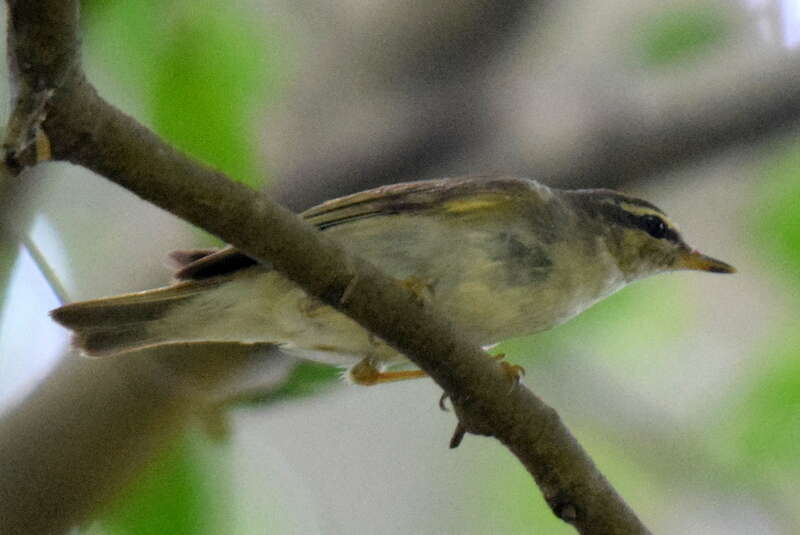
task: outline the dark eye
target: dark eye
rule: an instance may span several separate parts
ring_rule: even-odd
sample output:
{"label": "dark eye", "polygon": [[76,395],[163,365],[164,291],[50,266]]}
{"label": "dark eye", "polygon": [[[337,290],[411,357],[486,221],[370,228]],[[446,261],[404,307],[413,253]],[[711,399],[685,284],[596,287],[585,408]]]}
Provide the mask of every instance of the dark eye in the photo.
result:
{"label": "dark eye", "polygon": [[661,239],[666,237],[668,230],[666,223],[660,218],[653,215],[642,216],[641,221],[641,228],[651,235],[653,237],[657,239]]}

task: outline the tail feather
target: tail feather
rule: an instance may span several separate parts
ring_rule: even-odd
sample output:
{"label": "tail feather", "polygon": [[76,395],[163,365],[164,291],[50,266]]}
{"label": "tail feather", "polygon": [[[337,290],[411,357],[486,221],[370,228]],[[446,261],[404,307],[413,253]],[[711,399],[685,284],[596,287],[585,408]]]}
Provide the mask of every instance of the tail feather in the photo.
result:
{"label": "tail feather", "polygon": [[149,328],[152,324],[165,316],[169,310],[202,292],[225,281],[224,279],[208,279],[177,284],[173,286],[135,293],[69,304],[51,311],[50,316],[60,324],[74,331],[73,345],[84,353],[91,356],[103,356],[121,353],[165,342],[154,334],[153,329]]}
{"label": "tail feather", "polygon": [[98,357],[119,354],[157,344],[161,341],[149,335],[148,330],[144,324],[137,325],[123,325],[116,327],[78,330],[73,334],[72,345],[86,355]]}

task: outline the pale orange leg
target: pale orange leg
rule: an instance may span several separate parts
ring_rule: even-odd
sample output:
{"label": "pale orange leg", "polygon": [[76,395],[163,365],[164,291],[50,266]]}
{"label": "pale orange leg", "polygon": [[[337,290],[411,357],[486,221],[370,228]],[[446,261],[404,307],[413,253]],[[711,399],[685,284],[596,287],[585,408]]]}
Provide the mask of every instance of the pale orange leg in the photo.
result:
{"label": "pale orange leg", "polygon": [[[407,370],[383,372],[379,370],[369,358],[365,358],[348,371],[348,376],[353,383],[365,386],[369,386],[391,382],[428,377],[427,373],[421,370]],[[520,382],[520,378],[524,375],[525,371],[522,366],[511,364],[502,360],[505,356],[505,354],[492,355],[493,359],[500,360],[500,364],[504,371],[509,377],[512,383],[512,389]],[[440,401],[440,407],[444,408],[444,400],[445,396]]]}
{"label": "pale orange leg", "polygon": [[348,371],[348,376],[353,383],[365,386],[370,386],[383,383],[399,381],[426,377],[428,376],[423,370],[409,370],[382,372],[378,369],[370,359],[365,358]]}
{"label": "pale orange leg", "polygon": [[378,372],[376,380],[374,384],[422,378],[428,377],[427,373],[421,370],[403,370],[399,371]]}

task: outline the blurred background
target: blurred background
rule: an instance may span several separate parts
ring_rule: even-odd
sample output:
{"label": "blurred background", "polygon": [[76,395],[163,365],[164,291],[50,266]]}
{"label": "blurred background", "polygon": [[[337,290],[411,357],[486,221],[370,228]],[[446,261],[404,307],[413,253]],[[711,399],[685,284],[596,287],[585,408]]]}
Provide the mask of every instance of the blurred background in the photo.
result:
{"label": "blurred background", "polygon": [[[553,332],[506,342],[498,349],[526,368],[525,382],[557,411],[629,504],[655,533],[800,534],[800,290],[800,56],[800,0],[523,2],[371,0],[320,1],[82,1],[84,61],[90,77],[105,97],[193,156],[299,210],[335,196],[385,183],[464,174],[521,174],[556,187],[611,187],[652,200],[679,222],[688,243],[739,268],[735,277],[680,272],[636,283]],[[436,408],[440,390],[428,379],[371,388],[348,387],[338,380],[338,370],[268,354],[211,386],[179,384],[191,404],[181,427],[134,463],[128,450],[103,451],[104,467],[132,464],[123,481],[74,518],[74,534],[132,534],[573,533],[549,512],[530,476],[495,440],[469,436],[455,452],[446,449],[455,417]],[[149,288],[171,280],[163,258],[172,249],[217,245],[214,239],[81,168],[52,163],[38,167],[4,189],[0,256],[0,420],[58,429],[57,443],[67,448],[99,406],[114,404],[122,428],[144,417],[126,402],[131,383],[104,385],[114,400],[99,396],[91,380],[79,386],[64,384],[65,371],[79,366],[87,378],[99,364],[69,353],[68,334],[49,320],[46,312],[58,304],[52,273],[71,301]],[[174,389],[183,377],[167,365],[148,377],[170,377],[153,391]],[[72,391],[74,406],[42,403],[58,388]],[[47,479],[36,488],[42,503],[54,501]],[[95,466],[78,464],[90,486]],[[163,435],[157,422],[146,431]],[[9,95],[5,75],[0,92]]]}

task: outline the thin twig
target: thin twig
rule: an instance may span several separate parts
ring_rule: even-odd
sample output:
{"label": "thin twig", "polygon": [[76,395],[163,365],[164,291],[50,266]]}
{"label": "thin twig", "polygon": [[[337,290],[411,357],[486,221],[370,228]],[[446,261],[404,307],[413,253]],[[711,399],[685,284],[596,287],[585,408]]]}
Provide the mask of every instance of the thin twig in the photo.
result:
{"label": "thin twig", "polygon": [[25,247],[34,262],[61,305],[66,304],[71,302],[68,292],[50,263],[49,263],[41,250],[29,236],[23,234],[19,239],[20,243]]}

